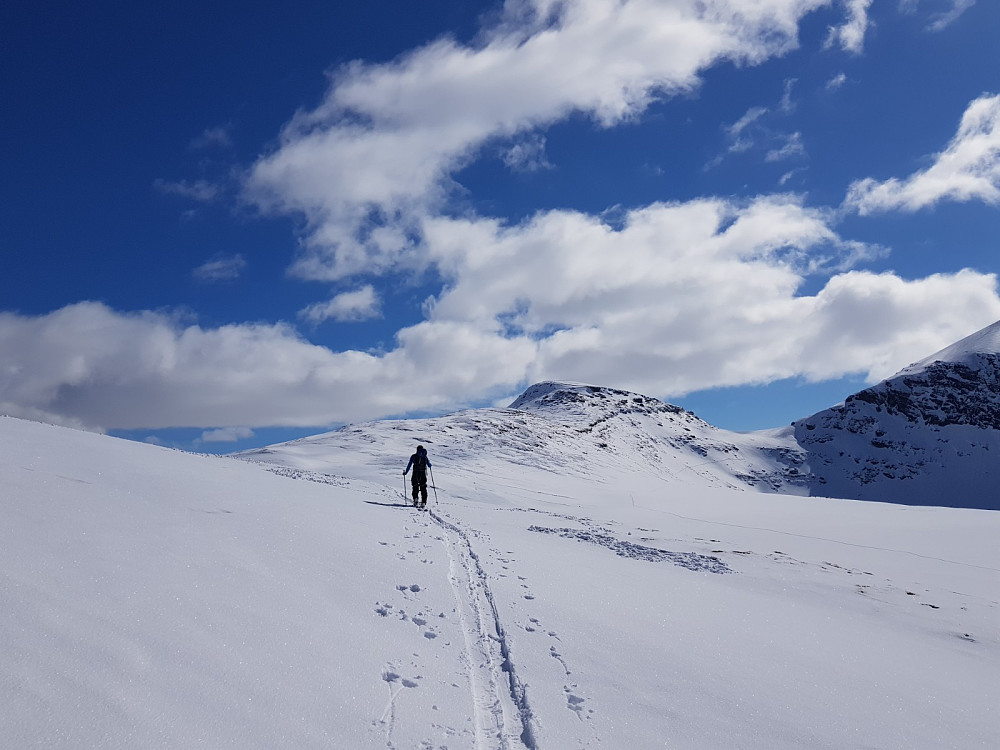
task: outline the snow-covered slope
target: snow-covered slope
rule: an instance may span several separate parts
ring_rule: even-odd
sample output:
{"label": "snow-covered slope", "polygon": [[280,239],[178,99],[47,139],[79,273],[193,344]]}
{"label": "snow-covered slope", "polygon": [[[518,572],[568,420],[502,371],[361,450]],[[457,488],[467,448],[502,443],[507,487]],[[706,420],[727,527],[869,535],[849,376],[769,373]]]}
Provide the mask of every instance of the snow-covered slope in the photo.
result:
{"label": "snow-covered slope", "polygon": [[436,457],[457,471],[476,477],[481,484],[512,481],[527,469],[537,469],[556,477],[556,482],[573,481],[615,487],[619,493],[637,476],[643,482],[660,479],[678,491],[691,486],[778,491],[788,494],[806,494],[808,482],[802,470],[806,455],[788,438],[730,432],[713,427],[687,411],[646,396],[615,389],[579,384],[547,382],[532,386],[506,409],[475,409],[429,419],[373,422],[350,426],[326,434],[240,454],[251,461],[276,461],[304,469],[324,471],[336,466],[341,451],[364,456],[369,477],[382,476],[412,451],[420,439]]}
{"label": "snow-covered slope", "polygon": [[[594,412],[559,418],[581,428],[572,438],[558,437],[545,396],[527,398],[519,410],[464,414],[448,422],[397,422],[271,448],[267,464],[199,456],[13,419],[0,418],[0,653],[0,746],[14,748],[519,748],[554,750],[592,748],[993,748],[1000,731],[999,513],[958,509],[927,509],[740,491],[651,474],[646,456],[629,453],[614,425],[622,409],[587,433]],[[401,467],[418,440],[430,447],[438,488],[429,513],[403,505]],[[653,406],[631,418],[701,430],[692,417]],[[593,454],[594,462],[561,463],[565,441]]]}
{"label": "snow-covered slope", "polygon": [[[434,419],[373,422],[228,458],[199,456],[3,417],[0,424],[0,748],[138,747],[551,749],[604,748],[993,748],[1000,733],[1000,512],[811,498],[805,453],[789,435],[735,434],[716,429],[681,409],[633,393],[578,384],[541,383],[504,409],[471,410]],[[871,455],[870,427],[876,440],[908,440],[901,457],[929,433],[951,446],[985,440],[996,362],[966,346],[943,366],[931,360],[847,402],[834,423],[799,424],[812,466],[828,447]],[[418,442],[429,448],[435,496],[428,512],[408,506],[402,468]],[[922,441],[948,468],[966,457]]]}
{"label": "snow-covered slope", "polygon": [[816,494],[922,505],[937,505],[1000,509],[1000,322],[902,370],[896,375],[848,398],[844,403],[795,422],[795,439],[806,452]]}

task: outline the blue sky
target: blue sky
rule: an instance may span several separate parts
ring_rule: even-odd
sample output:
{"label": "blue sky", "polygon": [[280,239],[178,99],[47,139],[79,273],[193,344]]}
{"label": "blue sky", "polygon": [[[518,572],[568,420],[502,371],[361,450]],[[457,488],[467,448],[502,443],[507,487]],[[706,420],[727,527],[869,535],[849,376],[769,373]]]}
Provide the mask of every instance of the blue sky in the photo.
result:
{"label": "blue sky", "polygon": [[683,405],[718,426],[741,430],[780,426],[821,408],[1000,318],[996,252],[1000,198],[1000,70],[995,53],[1000,4],[978,0],[593,0],[492,2],[377,0],[365,3],[173,3],[161,8],[101,2],[58,8],[15,1],[0,9],[3,113],[0,117],[0,412],[207,451],[227,451],[310,433],[345,422],[503,403],[537,380],[558,379],[628,388]]}

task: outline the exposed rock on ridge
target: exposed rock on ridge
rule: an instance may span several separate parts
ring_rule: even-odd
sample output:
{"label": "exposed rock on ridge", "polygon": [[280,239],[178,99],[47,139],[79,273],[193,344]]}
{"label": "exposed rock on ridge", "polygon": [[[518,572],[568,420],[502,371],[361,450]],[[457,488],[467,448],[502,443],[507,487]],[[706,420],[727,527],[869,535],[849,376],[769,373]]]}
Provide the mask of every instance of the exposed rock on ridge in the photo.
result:
{"label": "exposed rock on ridge", "polygon": [[1000,323],[993,325],[905,369],[893,377],[847,398],[845,402],[793,424],[797,443],[808,452],[814,494],[922,505],[952,505],[964,507],[1000,508],[1000,473],[996,467],[1000,454],[1000,350]]}

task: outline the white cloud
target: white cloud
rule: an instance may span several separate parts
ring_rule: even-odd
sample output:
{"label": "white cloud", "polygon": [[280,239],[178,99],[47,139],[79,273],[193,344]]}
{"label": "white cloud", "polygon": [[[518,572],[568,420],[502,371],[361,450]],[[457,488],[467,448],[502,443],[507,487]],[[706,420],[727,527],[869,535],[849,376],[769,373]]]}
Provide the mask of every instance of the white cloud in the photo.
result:
{"label": "white cloud", "polygon": [[[538,351],[526,379],[556,378],[623,385],[657,395],[677,394],[704,387],[761,382],[796,375],[822,379],[860,371],[880,377],[888,367],[901,367],[1000,316],[995,277],[969,272],[909,282],[895,276],[850,272],[835,275],[816,296],[796,296],[807,274],[821,267],[843,266],[866,249],[837,237],[825,212],[804,208],[796,199],[786,196],[761,199],[745,207],[718,200],[656,205],[629,212],[618,231],[590,216],[572,212],[549,212],[515,228],[484,220],[437,220],[427,227],[428,241],[453,279],[429,312],[429,325],[460,320],[536,342]],[[882,317],[873,323],[855,312],[866,307]]]}
{"label": "white cloud", "polygon": [[840,0],[846,7],[847,18],[841,26],[831,27],[826,43],[827,47],[839,45],[844,51],[859,54],[863,51],[865,34],[870,26],[868,12],[873,0]]}
{"label": "white cloud", "polygon": [[793,113],[796,108],[796,104],[792,96],[792,92],[797,79],[791,78],[784,81],[784,92],[779,107],[781,112],[788,114]]}
{"label": "white cloud", "polygon": [[833,77],[827,82],[826,87],[827,90],[834,91],[842,87],[847,81],[847,76],[843,73],[839,73]]}
{"label": "white cloud", "polygon": [[778,182],[779,186],[784,186],[788,184],[794,177],[801,173],[805,171],[803,168],[798,168],[796,169],[790,170],[782,175]]}
{"label": "white cloud", "polygon": [[934,15],[928,27],[928,31],[937,32],[942,31],[953,23],[967,10],[975,4],[975,0],[952,0],[952,7],[948,10]]}
{"label": "white cloud", "polygon": [[519,381],[535,351],[531,342],[505,340],[472,326],[452,323],[416,326],[400,332],[401,347],[380,357],[357,351],[336,352],[304,341],[289,325],[242,324],[206,329],[160,313],[121,314],[95,302],[86,301],[38,317],[0,313],[0,361],[8,363],[0,375],[0,413],[92,429],[128,429],[230,425],[324,425],[420,410],[444,409],[482,396],[499,382],[508,388]]}
{"label": "white cloud", "polygon": [[[120,314],[99,303],[79,303],[42,316],[0,315],[0,412],[106,429],[333,424],[420,411],[446,410],[508,393],[529,381],[558,378],[626,387],[663,397],[714,386],[765,382],[798,375],[818,380],[861,371],[875,378],[917,360],[1000,317],[996,277],[971,271],[914,280],[855,271],[835,272],[872,249],[843,239],[831,227],[833,213],[805,207],[795,196],[772,196],[741,204],[714,198],[628,210],[614,229],[594,216],[568,211],[547,211],[516,227],[485,219],[441,217],[425,221],[426,244],[446,283],[420,323],[398,331],[395,348],[385,353],[337,352],[307,342],[288,325],[233,325],[207,329],[161,313]],[[807,276],[822,270],[835,274],[814,295],[799,295]]]}
{"label": "white cloud", "polygon": [[768,151],[765,157],[765,161],[770,162],[776,162],[806,156],[806,150],[802,142],[801,132],[783,135],[784,142],[772,149]]}
{"label": "white cloud", "polygon": [[725,129],[731,142],[729,149],[729,153],[740,153],[748,150],[754,146],[754,138],[746,132],[752,125],[760,120],[768,111],[767,107],[751,107],[737,122]]}
{"label": "white cloud", "polygon": [[203,442],[236,442],[240,440],[253,437],[255,434],[253,429],[246,427],[225,427],[203,432],[200,441]]}
{"label": "white cloud", "polygon": [[192,181],[185,180],[173,181],[158,179],[154,181],[154,188],[165,194],[175,195],[202,203],[210,203],[216,200],[223,193],[219,185],[203,179]]}
{"label": "white cloud", "polygon": [[381,316],[379,298],[372,285],[366,285],[356,290],[339,294],[326,302],[314,304],[304,309],[299,313],[300,317],[313,324],[317,324],[327,320],[346,321],[361,321]]}
{"label": "white cloud", "polygon": [[957,133],[942,152],[936,155],[932,165],[903,179],[892,178],[883,182],[870,178],[857,181],[850,186],[844,205],[864,215],[892,210],[915,211],[932,206],[943,200],[963,202],[977,200],[992,204],[1000,204],[1000,95],[985,95],[971,102],[962,117]]}
{"label": "white cloud", "polygon": [[[950,6],[947,10],[938,12],[931,15],[927,30],[931,32],[940,32],[947,28],[969,9],[975,5],[976,0],[946,0]],[[910,14],[917,12],[920,0],[899,0],[899,13]]]}
{"label": "white cloud", "polygon": [[724,128],[729,144],[727,151],[708,162],[705,169],[712,169],[722,163],[729,155],[746,153],[755,150],[764,150],[764,162],[775,162],[807,156],[800,132],[788,133],[774,127],[771,123],[778,118],[786,116],[794,111],[795,106],[791,98],[791,89],[795,81],[791,79],[786,81],[784,93],[779,106],[773,113],[769,108],[761,106],[751,107],[741,118],[731,125]]}
{"label": "white cloud", "polygon": [[534,172],[554,168],[548,160],[545,153],[546,141],[545,137],[536,134],[516,142],[502,153],[502,158],[506,166],[514,172]]}
{"label": "white cloud", "polygon": [[193,274],[199,280],[208,282],[219,281],[230,281],[240,278],[247,265],[245,258],[240,254],[234,255],[217,257],[194,269]]}
{"label": "white cloud", "polygon": [[304,215],[308,234],[295,272],[303,277],[329,280],[421,264],[418,242],[413,241],[421,216],[437,211],[449,191],[453,172],[476,157],[487,141],[534,132],[579,111],[606,127],[638,114],[655,98],[696,88],[700,73],[721,60],[754,65],[796,47],[799,19],[831,0],[678,0],[668,3],[652,0],[528,0],[508,4],[502,23],[483,31],[478,46],[463,46],[450,39],[435,41],[391,63],[372,65],[356,63],[334,72],[326,99],[314,110],[301,112],[285,127],[278,149],[256,161],[245,186],[246,197],[266,211]]}
{"label": "white cloud", "polygon": [[204,131],[190,143],[191,148],[200,150],[214,148],[231,148],[233,144],[231,134],[232,126],[228,124],[226,125],[209,128]]}

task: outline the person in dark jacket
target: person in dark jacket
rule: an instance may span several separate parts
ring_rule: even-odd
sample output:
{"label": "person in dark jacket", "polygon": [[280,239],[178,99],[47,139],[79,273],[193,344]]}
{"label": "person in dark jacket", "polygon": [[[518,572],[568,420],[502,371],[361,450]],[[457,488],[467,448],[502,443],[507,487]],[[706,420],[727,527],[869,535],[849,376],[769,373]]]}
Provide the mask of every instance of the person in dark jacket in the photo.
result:
{"label": "person in dark jacket", "polygon": [[[427,471],[431,464],[428,458],[426,449],[420,444],[410,458],[406,468],[403,473],[405,477],[412,466],[413,474],[411,478],[413,505],[422,507],[426,506],[428,494],[427,483]],[[418,494],[421,500],[418,505]]]}

